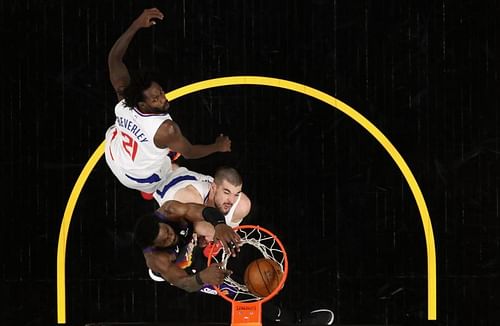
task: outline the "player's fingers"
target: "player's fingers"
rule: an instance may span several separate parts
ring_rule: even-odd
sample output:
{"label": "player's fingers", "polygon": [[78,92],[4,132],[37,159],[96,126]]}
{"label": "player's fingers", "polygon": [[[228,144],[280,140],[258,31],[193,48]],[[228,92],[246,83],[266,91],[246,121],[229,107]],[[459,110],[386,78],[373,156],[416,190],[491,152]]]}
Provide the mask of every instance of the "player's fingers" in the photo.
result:
{"label": "player's fingers", "polygon": [[159,12],[154,12],[156,13],[151,13],[150,16],[150,18],[153,18],[162,20],[164,18],[163,14]]}
{"label": "player's fingers", "polygon": [[241,237],[235,232],[231,235],[231,242],[232,242],[237,245],[239,245],[241,241]]}
{"label": "player's fingers", "polygon": [[161,12],[152,10],[148,11],[147,10],[144,14],[144,17],[148,19],[148,21],[153,20],[151,19],[156,19],[161,20],[165,17],[164,16]]}
{"label": "player's fingers", "polygon": [[230,253],[230,251],[231,253],[230,248],[228,244],[228,241],[222,240],[221,239],[222,246],[223,244],[224,252],[226,253]]}
{"label": "player's fingers", "polygon": [[238,251],[239,253],[239,247],[236,242],[235,242],[231,240],[229,242],[228,240],[228,245],[230,252],[230,253],[234,258],[236,255]]}
{"label": "player's fingers", "polygon": [[147,9],[146,8],[146,12],[151,13],[158,14],[162,16],[163,16],[163,14],[158,8],[154,7],[153,8]]}
{"label": "player's fingers", "polygon": [[229,241],[228,244],[228,249],[227,253],[234,257],[236,257],[236,255],[239,250],[238,246],[232,241]]}
{"label": "player's fingers", "polygon": [[215,263],[210,265],[213,266],[215,268],[220,268],[221,264],[222,263]]}
{"label": "player's fingers", "polygon": [[145,13],[145,18],[149,21],[147,22],[151,22],[154,20],[163,20],[164,16],[160,11],[156,10],[151,10],[146,12]]}
{"label": "player's fingers", "polygon": [[239,239],[233,236],[233,238],[232,236],[229,242],[229,246],[230,244],[231,249],[235,249],[240,246],[240,242]]}
{"label": "player's fingers", "polygon": [[239,246],[236,242],[232,241],[229,242],[229,247],[232,253],[240,252],[239,251]]}

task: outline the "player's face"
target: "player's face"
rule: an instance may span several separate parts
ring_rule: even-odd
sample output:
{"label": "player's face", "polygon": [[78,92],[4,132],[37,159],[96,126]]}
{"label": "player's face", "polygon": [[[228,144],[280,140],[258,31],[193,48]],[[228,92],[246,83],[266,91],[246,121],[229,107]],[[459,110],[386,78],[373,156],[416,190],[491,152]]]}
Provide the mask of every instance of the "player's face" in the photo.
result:
{"label": "player's face", "polygon": [[159,232],[157,237],[154,242],[154,245],[157,247],[163,248],[172,246],[176,244],[178,240],[177,234],[175,232],[172,227],[164,223],[159,223]]}
{"label": "player's face", "polygon": [[167,112],[170,105],[168,101],[165,96],[165,94],[161,86],[157,82],[152,82],[151,86],[146,90],[144,92],[144,101],[151,111],[157,113],[162,113]]}
{"label": "player's face", "polygon": [[220,184],[213,183],[214,191],[214,197],[215,207],[224,214],[227,214],[234,204],[240,195],[242,189],[242,185],[236,186],[233,185],[224,179]]}

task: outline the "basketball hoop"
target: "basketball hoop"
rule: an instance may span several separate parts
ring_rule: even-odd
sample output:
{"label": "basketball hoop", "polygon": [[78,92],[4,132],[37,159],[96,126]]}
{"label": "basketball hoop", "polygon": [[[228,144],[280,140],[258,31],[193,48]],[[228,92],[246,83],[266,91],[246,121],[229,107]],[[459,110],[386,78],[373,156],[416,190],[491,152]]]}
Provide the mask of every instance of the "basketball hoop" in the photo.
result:
{"label": "basketball hoop", "polygon": [[[262,314],[262,304],[270,300],[283,288],[288,272],[288,264],[287,255],[284,247],[278,237],[268,230],[260,226],[250,225],[239,226],[234,228],[241,238],[240,248],[246,245],[254,246],[264,258],[272,260],[278,264],[283,274],[278,286],[264,298],[251,293],[245,285],[233,279],[231,275],[226,277],[221,285],[214,287],[218,294],[232,304],[232,317],[231,326],[261,326]],[[225,269],[229,260],[233,256],[224,252],[214,254],[214,246],[208,256],[208,266],[212,263],[221,263]]]}

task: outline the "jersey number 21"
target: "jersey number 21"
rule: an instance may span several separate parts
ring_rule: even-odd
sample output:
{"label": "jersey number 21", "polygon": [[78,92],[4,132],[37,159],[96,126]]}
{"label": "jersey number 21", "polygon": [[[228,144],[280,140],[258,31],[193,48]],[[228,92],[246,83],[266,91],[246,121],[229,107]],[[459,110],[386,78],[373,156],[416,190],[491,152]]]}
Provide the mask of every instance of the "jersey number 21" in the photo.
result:
{"label": "jersey number 21", "polygon": [[131,158],[133,162],[134,161],[136,156],[138,147],[138,143],[130,136],[126,133],[122,131],[121,133],[123,137],[123,141],[122,144],[124,149],[128,154]]}

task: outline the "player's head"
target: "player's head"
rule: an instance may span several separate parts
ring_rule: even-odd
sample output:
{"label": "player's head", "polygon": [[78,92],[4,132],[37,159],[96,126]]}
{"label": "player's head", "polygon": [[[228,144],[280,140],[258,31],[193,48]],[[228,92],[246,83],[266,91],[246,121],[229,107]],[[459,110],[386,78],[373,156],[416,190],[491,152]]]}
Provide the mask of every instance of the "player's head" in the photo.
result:
{"label": "player's head", "polygon": [[170,225],[161,222],[161,220],[154,214],[149,214],[141,217],[136,223],[134,230],[134,239],[141,249],[153,246],[163,248],[167,248],[175,245],[178,241],[178,236]]}
{"label": "player's head", "polygon": [[234,168],[228,167],[219,167],[214,176],[214,182],[212,183],[211,190],[213,194],[215,207],[219,209],[222,213],[227,214],[240,195],[242,190],[242,179],[240,175]]}
{"label": "player's head", "polygon": [[123,94],[126,106],[131,108],[135,107],[144,113],[163,113],[167,112],[170,105],[161,86],[157,83],[152,75],[148,73],[141,73],[132,77],[128,86],[124,89]]}

